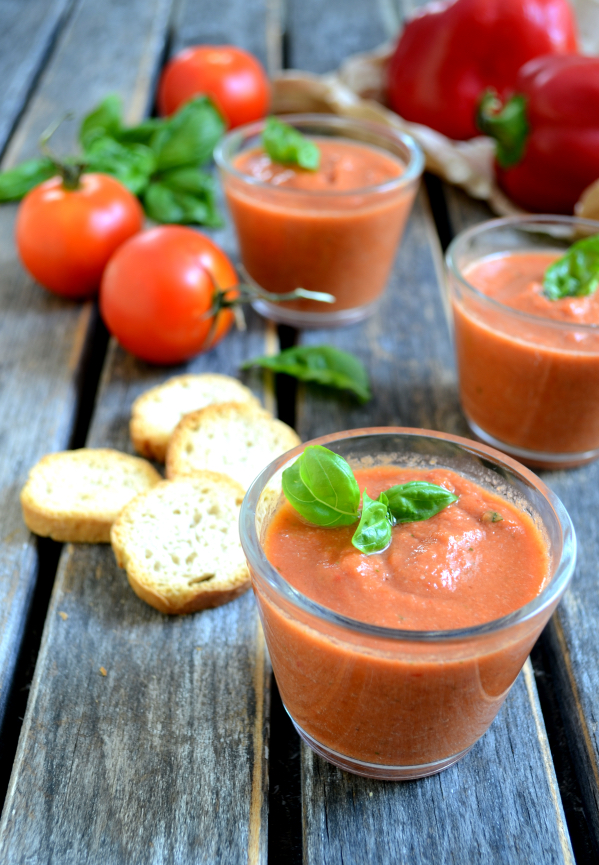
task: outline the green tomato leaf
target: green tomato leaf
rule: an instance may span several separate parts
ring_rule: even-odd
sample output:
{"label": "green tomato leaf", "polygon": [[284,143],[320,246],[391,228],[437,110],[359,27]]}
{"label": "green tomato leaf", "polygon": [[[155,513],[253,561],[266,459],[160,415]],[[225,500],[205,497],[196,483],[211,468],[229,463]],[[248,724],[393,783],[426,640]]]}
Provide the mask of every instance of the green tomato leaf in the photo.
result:
{"label": "green tomato leaf", "polygon": [[158,170],[163,171],[174,168],[193,165],[200,166],[206,163],[211,159],[214,147],[225,131],[225,122],[212,102],[206,97],[198,97],[185,104],[180,110],[162,124],[154,133],[151,140],[151,146],[156,156]]}
{"label": "green tomato leaf", "polygon": [[319,346],[298,346],[287,349],[277,355],[253,358],[242,365],[243,369],[258,365],[278,373],[285,373],[305,382],[313,382],[330,387],[351,391],[362,404],[371,398],[368,376],[364,366],[359,359],[351,354],[327,345]]}
{"label": "green tomato leaf", "polygon": [[365,490],[363,494],[362,512],[359,524],[352,538],[352,545],[367,555],[382,551],[390,544],[393,522],[389,512],[388,501],[384,493],[380,495],[378,500],[372,500]]}
{"label": "green tomato leaf", "polygon": [[554,301],[567,297],[579,297],[593,294],[599,285],[599,234],[575,242],[568,250],[564,256],[549,266],[545,272],[543,286],[543,292],[549,299]]}
{"label": "green tomato leaf", "polygon": [[155,169],[155,157],[151,149],[141,144],[122,144],[110,137],[95,138],[83,154],[86,165],[86,171],[106,173],[116,178],[132,192],[137,195],[141,194],[148,184],[150,178]]}
{"label": "green tomato leaf", "polygon": [[331,527],[350,525],[357,521],[360,498],[360,491],[350,466],[343,458],[326,448],[318,445],[307,447],[295,463],[283,472],[282,481],[284,493],[291,505],[308,521],[317,525]]}
{"label": "green tomato leaf", "polygon": [[108,136],[115,138],[121,129],[121,119],[122,107],[120,97],[116,94],[110,94],[96,108],[85,117],[81,124],[79,132],[79,141],[84,149],[90,146],[95,139]]}
{"label": "green tomato leaf", "polygon": [[57,171],[53,162],[47,158],[41,158],[27,160],[16,167],[0,173],[0,202],[6,202],[19,200],[29,191],[51,177],[56,175]]}
{"label": "green tomato leaf", "polygon": [[415,481],[394,486],[385,491],[391,514],[397,523],[411,522],[429,519],[457,500],[456,496],[441,486],[421,481]]}
{"label": "green tomato leaf", "polygon": [[262,134],[262,144],[269,157],[274,162],[285,164],[293,164],[308,170],[317,170],[320,164],[320,150],[316,144],[290,125],[272,116],[267,118],[264,130]]}

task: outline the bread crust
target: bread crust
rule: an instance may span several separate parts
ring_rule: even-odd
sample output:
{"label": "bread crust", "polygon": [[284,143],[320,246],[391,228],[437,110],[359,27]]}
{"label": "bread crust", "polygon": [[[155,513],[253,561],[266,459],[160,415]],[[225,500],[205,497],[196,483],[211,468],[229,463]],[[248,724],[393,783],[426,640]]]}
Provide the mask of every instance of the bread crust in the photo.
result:
{"label": "bread crust", "polygon": [[[188,374],[172,377],[162,384],[150,389],[139,396],[133,403],[129,429],[132,443],[136,451],[144,457],[164,463],[169,439],[180,418],[178,413],[168,424],[164,423],[164,415],[160,426],[153,423],[149,412],[152,403],[159,401],[170,391],[188,388],[194,392],[204,392],[203,399],[190,407],[189,411],[196,410],[223,401],[222,392],[228,394],[225,398],[228,402],[232,399],[260,407],[260,402],[250,389],[232,377],[216,373],[204,374]],[[219,391],[218,399],[205,401],[212,390]]]}
{"label": "bread crust", "polygon": [[[226,575],[215,575],[215,583],[211,579],[202,581],[187,580],[186,586],[174,580],[170,592],[161,591],[151,565],[141,552],[144,514],[150,512],[160,514],[164,504],[161,500],[164,491],[176,496],[180,491],[181,511],[187,496],[197,497],[198,503],[207,489],[215,494],[213,500],[226,498],[235,511],[235,517],[230,524],[231,536],[238,540],[237,516],[244,492],[242,487],[226,475],[209,471],[204,471],[181,479],[163,481],[147,493],[140,494],[127,505],[115,522],[111,531],[111,541],[117,564],[126,570],[128,580],[134,592],[144,601],[162,613],[170,615],[186,614],[225,604],[243,594],[250,586],[250,575],[245,561],[232,562]],[[201,557],[196,565],[200,580],[203,575]],[[156,538],[156,546],[161,540]],[[185,520],[185,513],[180,519]]]}
{"label": "bread crust", "polygon": [[20,497],[24,521],[29,529],[36,534],[61,542],[110,543],[110,529],[122,506],[103,508],[95,506],[92,500],[66,505],[60,501],[60,489],[51,503],[43,501],[39,492],[40,484],[58,468],[65,473],[74,472],[91,462],[104,463],[107,471],[116,472],[124,468],[135,471],[140,481],[140,490],[151,488],[161,480],[159,473],[145,460],[109,448],[93,449],[83,448],[78,450],[53,453],[43,457],[30,471]]}

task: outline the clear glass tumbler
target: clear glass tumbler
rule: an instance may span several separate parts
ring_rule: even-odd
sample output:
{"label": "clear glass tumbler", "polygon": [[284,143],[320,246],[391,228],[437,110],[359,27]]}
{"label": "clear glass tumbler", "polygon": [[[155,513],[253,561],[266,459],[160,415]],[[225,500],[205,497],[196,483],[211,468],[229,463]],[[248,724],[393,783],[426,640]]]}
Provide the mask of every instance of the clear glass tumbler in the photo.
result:
{"label": "clear glass tumbler", "polygon": [[514,256],[514,262],[529,253],[554,254],[559,258],[575,240],[599,233],[599,222],[565,216],[536,215],[512,217],[484,222],[459,234],[448,248],[446,261],[455,330],[455,340],[461,403],[471,430],[478,439],[509,454],[531,466],[539,468],[569,468],[599,457],[599,324],[584,324],[574,320],[562,321],[515,309],[483,293],[469,281],[469,269],[482,261]]}
{"label": "clear glass tumbler", "polygon": [[350,145],[365,158],[381,156],[400,173],[386,182],[361,188],[333,190],[325,183],[321,188],[299,189],[265,182],[240,170],[239,161],[247,152],[259,150],[264,121],[233,129],[215,149],[215,158],[220,170],[227,202],[237,233],[245,276],[269,293],[287,293],[299,287],[335,295],[334,305],[305,300],[281,304],[258,300],[253,305],[264,316],[296,327],[331,326],[350,324],[371,314],[386,285],[398,245],[416,193],[424,162],[423,154],[416,142],[407,135],[374,123],[335,116],[317,115],[287,115],[283,120],[318,142],[333,140]]}
{"label": "clear glass tumbler", "polygon": [[374,428],[337,433],[307,443],[323,445],[341,455],[354,467],[385,465],[448,468],[501,495],[532,516],[545,538],[551,561],[551,579],[535,599],[506,617],[473,627],[446,631],[413,631],[374,626],[347,617],[322,606],[293,588],[267,560],[262,545],[268,523],[282,499],[281,475],[307,445],[300,446],[275,460],[259,475],[246,494],[240,516],[241,541],[248,562],[276,680],[286,708],[301,737],[315,751],[338,767],[363,776],[392,780],[419,778],[443,770],[464,756],[490,725],[518,674],[530,650],[561,597],[572,574],[576,555],[576,540],[571,520],[561,502],[534,473],[489,447],[443,433],[399,428]]}

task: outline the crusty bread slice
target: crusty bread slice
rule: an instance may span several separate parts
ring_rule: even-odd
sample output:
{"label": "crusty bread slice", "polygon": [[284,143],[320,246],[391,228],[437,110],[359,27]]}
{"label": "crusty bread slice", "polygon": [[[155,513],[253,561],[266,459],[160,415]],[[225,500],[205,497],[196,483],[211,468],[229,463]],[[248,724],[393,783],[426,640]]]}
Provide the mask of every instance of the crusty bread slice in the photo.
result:
{"label": "crusty bread slice", "polygon": [[245,403],[230,402],[212,406],[186,415],[179,423],[172,436],[167,449],[166,472],[168,478],[190,475],[199,470],[216,469],[228,475],[247,489],[256,476],[276,457],[300,443],[299,437],[289,426],[271,416],[267,411]]}
{"label": "crusty bread slice", "polygon": [[122,512],[114,524],[111,535],[112,546],[119,566],[126,569],[129,582],[138,596],[163,613],[183,614],[226,603],[246,591],[250,584],[249,574],[239,539],[238,516],[244,492],[241,486],[225,475],[206,471],[191,477],[162,482],[148,492],[137,496]]}
{"label": "crusty bread slice", "polygon": [[31,470],[21,493],[21,502],[25,523],[32,532],[63,542],[110,542],[110,527],[122,509],[134,496],[151,488],[161,480],[160,474],[145,460],[110,449],[83,449],[46,454]]}
{"label": "crusty bread slice", "polygon": [[133,404],[130,425],[130,433],[133,446],[143,456],[164,462],[169,439],[176,426],[184,415],[212,404],[234,401],[251,403],[256,406],[261,405],[251,391],[236,379],[220,374],[187,374],[171,378],[163,384],[149,390],[136,399]]}

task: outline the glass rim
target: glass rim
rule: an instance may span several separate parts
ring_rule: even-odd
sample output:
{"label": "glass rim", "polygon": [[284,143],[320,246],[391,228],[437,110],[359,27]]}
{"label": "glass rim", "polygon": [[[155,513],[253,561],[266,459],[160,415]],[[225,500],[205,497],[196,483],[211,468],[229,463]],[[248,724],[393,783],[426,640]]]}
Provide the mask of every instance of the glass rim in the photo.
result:
{"label": "glass rim", "polygon": [[456,259],[462,245],[466,244],[473,237],[487,230],[529,223],[579,225],[595,229],[595,233],[599,235],[599,221],[582,217],[554,214],[523,214],[513,216],[491,219],[477,224],[458,233],[448,246],[445,256],[446,269],[466,290],[491,307],[504,313],[508,313],[520,320],[560,330],[572,331],[573,330],[592,333],[599,331],[599,323],[583,323],[562,321],[545,317],[513,308],[487,295],[468,281],[460,271]]}
{"label": "glass rim", "polygon": [[[322,621],[358,635],[400,642],[425,643],[451,643],[467,641],[494,634],[530,620],[552,604],[565,588],[573,572],[576,560],[576,537],[573,525],[568,513],[561,501],[537,475],[510,457],[488,446],[460,436],[425,429],[397,427],[369,427],[325,435],[301,444],[275,459],[257,476],[247,491],[241,506],[239,524],[241,545],[251,570],[261,575],[275,592],[296,607]],[[554,512],[561,531],[562,543],[561,557],[547,586],[533,599],[523,606],[505,616],[477,625],[464,628],[430,631],[399,629],[365,623],[336,612],[311,599],[289,584],[266,557],[256,531],[256,510],[261,493],[268,482],[277,472],[301,454],[305,447],[314,444],[323,445],[344,439],[389,434],[432,438],[457,444],[466,452],[491,461],[535,487],[546,499]]]}
{"label": "glass rim", "polygon": [[373,133],[392,140],[404,146],[409,154],[403,173],[397,177],[380,184],[340,191],[293,189],[273,185],[238,170],[231,161],[232,150],[246,138],[261,133],[267,119],[256,121],[234,128],[223,137],[214,150],[214,160],[220,169],[229,173],[238,180],[253,187],[276,193],[314,198],[321,197],[338,199],[370,193],[383,193],[401,189],[419,178],[424,169],[424,155],[420,146],[413,137],[402,131],[370,121],[344,117],[336,114],[303,113],[281,115],[285,122],[299,125],[313,123],[340,129],[349,125],[365,128]]}

